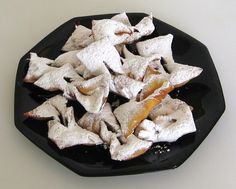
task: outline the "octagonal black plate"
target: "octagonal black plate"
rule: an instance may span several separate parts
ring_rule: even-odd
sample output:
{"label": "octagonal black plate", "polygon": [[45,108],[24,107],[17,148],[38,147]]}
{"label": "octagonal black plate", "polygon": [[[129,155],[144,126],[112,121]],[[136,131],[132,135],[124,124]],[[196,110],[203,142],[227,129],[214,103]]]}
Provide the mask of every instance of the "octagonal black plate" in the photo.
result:
{"label": "octagonal black plate", "polygon": [[[49,155],[70,169],[79,174],[85,176],[104,176],[132,174],[174,168],[182,164],[194,151],[207,136],[224,111],[225,107],[224,99],[219,79],[211,57],[206,47],[201,43],[195,39],[181,31],[159,20],[154,18],[154,22],[156,29],[152,35],[147,38],[149,38],[170,33],[174,35],[173,45],[172,46],[174,58],[176,62],[202,67],[204,71],[199,77],[193,80],[183,87],[174,91],[171,95],[179,98],[185,101],[194,108],[193,114],[197,129],[197,132],[183,137],[173,144],[161,143],[153,145],[151,149],[145,154],[135,159],[123,162],[119,162],[111,160],[108,150],[104,150],[102,146],[90,147],[77,146],[60,151],[47,137],[47,127],[45,122],[36,121],[24,118],[23,113],[34,108],[52,94],[42,90],[30,84],[24,84],[23,79],[27,71],[28,65],[29,52],[36,52],[40,56],[53,59],[62,53],[60,49],[73,31],[75,24],[81,24],[91,28],[91,20],[96,19],[111,18],[114,14],[90,16],[74,18],[63,24],[41,41],[21,58],[16,76],[15,95],[15,126],[30,140]],[[136,24],[140,20],[147,15],[142,13],[130,13],[128,15],[132,24]],[[77,103],[72,104],[76,110],[77,116],[81,116],[85,110]],[[113,101],[118,97],[113,95],[108,100]],[[131,45],[129,48],[135,52],[135,48]]]}

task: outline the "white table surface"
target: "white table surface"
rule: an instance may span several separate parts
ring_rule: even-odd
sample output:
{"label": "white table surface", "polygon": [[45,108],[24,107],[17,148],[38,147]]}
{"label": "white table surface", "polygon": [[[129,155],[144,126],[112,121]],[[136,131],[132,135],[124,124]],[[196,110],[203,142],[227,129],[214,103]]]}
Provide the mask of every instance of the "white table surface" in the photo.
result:
{"label": "white table surface", "polygon": [[[28,0],[22,1],[0,0],[0,81],[1,85],[0,96],[0,188],[19,188],[32,188],[36,189],[49,188],[61,189],[66,188],[89,188],[108,188],[117,189],[127,188],[131,189],[144,188],[152,189],[187,188],[198,189],[202,188],[227,189],[236,188],[236,127],[235,123],[236,117],[236,90],[235,86],[236,66],[236,0],[187,0],[177,1],[165,0],[161,1],[153,0],[124,0],[112,1],[98,0],[50,1],[43,0],[37,1]],[[182,30],[201,41],[208,47],[218,72],[223,88],[226,101],[226,110],[210,134],[188,160],[181,166],[174,170],[163,171],[130,176],[92,178],[82,177],[74,173],[44,153],[27,139],[15,128],[13,119],[14,89],[15,76],[19,59],[35,44],[59,25],[73,17],[77,16],[119,12],[152,12],[154,16]]]}

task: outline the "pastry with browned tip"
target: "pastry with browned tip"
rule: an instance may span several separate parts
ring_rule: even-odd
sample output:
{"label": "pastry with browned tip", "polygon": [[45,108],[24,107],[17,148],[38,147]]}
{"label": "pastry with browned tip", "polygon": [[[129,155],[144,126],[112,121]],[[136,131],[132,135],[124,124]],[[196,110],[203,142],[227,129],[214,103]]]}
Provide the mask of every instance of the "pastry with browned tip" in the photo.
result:
{"label": "pastry with browned tip", "polygon": [[61,115],[64,121],[65,110],[66,110],[67,99],[64,97],[60,95],[57,95],[53,97],[45,101],[45,102],[34,109],[28,112],[24,113],[24,116],[28,118],[31,118],[39,120],[48,120],[52,119],[56,120],[60,120],[59,116]]}
{"label": "pastry with browned tip", "polygon": [[149,114],[155,106],[161,103],[162,99],[164,99],[167,94],[173,90],[173,86],[171,86],[169,82],[163,81],[157,85],[155,90],[150,93],[144,100],[140,101],[138,101],[132,100],[128,102],[121,105],[114,110],[114,114],[116,117],[121,126],[121,130],[123,134],[126,138],[133,133],[135,128],[139,125],[140,122],[147,118]]}
{"label": "pastry with browned tip", "polygon": [[54,63],[54,60],[53,60],[46,58],[40,57],[35,53],[31,52],[30,54],[29,65],[26,76],[25,75],[24,82],[31,83],[33,83],[38,79],[44,74],[55,69],[57,69],[51,66],[50,65]]}

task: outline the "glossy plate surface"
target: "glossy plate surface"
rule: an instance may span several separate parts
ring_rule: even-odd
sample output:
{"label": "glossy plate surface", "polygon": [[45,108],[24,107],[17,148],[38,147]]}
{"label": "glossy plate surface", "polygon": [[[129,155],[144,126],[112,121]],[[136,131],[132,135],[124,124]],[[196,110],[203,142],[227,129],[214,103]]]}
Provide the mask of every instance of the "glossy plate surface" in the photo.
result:
{"label": "glossy plate surface", "polygon": [[[174,60],[179,63],[197,66],[203,68],[202,74],[183,87],[178,89],[171,93],[171,97],[176,97],[186,102],[194,108],[193,114],[197,129],[196,133],[187,135],[181,138],[176,142],[171,144],[165,143],[154,144],[150,150],[145,154],[135,159],[123,162],[119,162],[111,160],[108,150],[104,150],[102,146],[90,147],[77,146],[60,151],[47,137],[47,123],[24,118],[23,113],[32,109],[41,103],[47,98],[52,96],[52,93],[44,91],[30,84],[23,83],[23,79],[27,71],[28,65],[29,52],[35,52],[40,56],[54,59],[62,53],[61,48],[73,31],[76,24],[81,24],[91,28],[91,20],[96,19],[111,18],[114,14],[108,15],[103,15],[80,17],[74,18],[63,24],[47,36],[27,53],[20,60],[16,77],[15,94],[15,125],[20,132],[50,156],[78,174],[85,176],[106,176],[132,174],[175,168],[182,164],[195,150],[207,136],[225,110],[225,104],[223,94],[217,73],[210,55],[206,47],[201,43],[195,39],[181,31],[157,19],[153,19],[156,29],[152,35],[145,38],[150,38],[170,33],[174,35],[174,39],[172,45]],[[140,21],[147,14],[139,13],[131,13],[127,15],[133,25]],[[72,103],[75,109],[76,115],[78,117],[82,116],[85,111],[78,103]],[[114,95],[110,95],[108,102],[112,102],[118,99],[123,100]],[[127,47],[135,53],[136,49],[132,45]]]}

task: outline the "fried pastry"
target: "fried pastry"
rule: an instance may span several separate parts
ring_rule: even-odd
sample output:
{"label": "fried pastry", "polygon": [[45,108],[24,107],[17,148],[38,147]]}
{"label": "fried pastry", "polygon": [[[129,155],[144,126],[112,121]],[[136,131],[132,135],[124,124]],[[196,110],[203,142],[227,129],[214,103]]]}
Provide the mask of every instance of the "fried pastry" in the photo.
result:
{"label": "fried pastry", "polygon": [[101,122],[101,128],[100,135],[103,141],[109,146],[109,150],[111,155],[111,159],[119,161],[129,160],[139,156],[143,154],[151,147],[152,144],[153,143],[148,141],[142,140],[136,137],[135,135],[131,134],[127,139],[126,143],[124,143],[122,144],[118,139],[115,133],[112,132],[108,130],[106,124],[103,122]]}
{"label": "fried pastry", "polygon": [[72,51],[81,49],[85,47],[86,47],[93,42],[94,42],[93,35],[92,36],[92,31],[84,26],[80,25],[76,26],[75,25],[75,30],[66,42],[62,48],[63,51]]}
{"label": "fried pastry", "polygon": [[125,12],[118,14],[112,17],[111,20],[116,20],[114,21],[120,22],[128,26],[131,26],[131,24],[128,17]]}
{"label": "fried pastry", "polygon": [[105,73],[109,73],[107,67],[116,73],[122,74],[123,72],[119,54],[113,45],[107,40],[100,40],[93,43],[76,54],[78,58],[82,63],[89,71],[92,75],[96,76]]}
{"label": "fried pastry", "polygon": [[81,127],[98,134],[100,133],[100,122],[102,121],[106,122],[109,127],[109,129],[116,133],[121,133],[120,127],[112,111],[111,107],[109,103],[106,103],[100,112],[95,114],[93,113],[88,113],[90,112],[85,113],[82,117],[78,122],[78,123]]}
{"label": "fried pastry", "polygon": [[24,116],[28,118],[31,118],[39,120],[50,120],[48,119],[60,120],[59,117],[61,114],[64,121],[65,110],[66,110],[67,99],[61,96],[62,95],[57,95],[49,99],[34,109],[28,112],[24,113]]}
{"label": "fried pastry", "polygon": [[[71,64],[66,64],[61,67],[48,72],[41,76],[38,80],[34,82],[35,85],[45,90],[50,91],[55,91],[59,90],[64,91],[70,81],[76,80],[83,80],[83,78],[79,76],[73,68]],[[69,82],[67,80],[70,80]]]}
{"label": "fried pastry", "polygon": [[55,120],[50,120],[48,123],[48,138],[50,139],[57,145],[59,149],[62,149],[70,147],[77,145],[88,145],[86,146],[97,145],[102,144],[103,142],[100,137],[96,134],[80,127],[76,122],[74,116],[74,112],[72,107],[68,107],[70,108],[67,108],[65,116],[68,124],[66,125],[61,124],[59,121]]}
{"label": "fried pastry", "polygon": [[163,101],[152,110],[149,116],[154,121],[147,120],[143,120],[137,128],[136,132],[138,137],[142,139],[154,142],[173,142],[175,141],[184,135],[191,133],[196,131],[196,129],[194,121],[190,107],[184,102],[178,99],[173,99],[168,95]]}
{"label": "fried pastry", "polygon": [[163,82],[157,86],[159,87],[157,89],[144,100],[138,102],[134,100],[132,100],[128,102],[121,105],[114,110],[114,114],[116,117],[121,126],[121,130],[123,134],[126,138],[131,134],[133,133],[134,129],[138,126],[141,121],[148,117],[148,116],[150,112],[156,105],[160,103],[165,96],[171,91],[173,90],[173,86],[171,86],[169,82]]}
{"label": "fried pastry", "polygon": [[201,73],[203,70],[204,69],[195,66],[185,65],[177,63],[170,63],[172,64],[167,64],[165,65],[166,69],[170,72],[170,77],[169,79],[172,84],[176,87],[180,87],[187,83],[187,82],[201,74]]}
{"label": "fried pastry", "polygon": [[66,52],[60,55],[55,59],[55,63],[52,64],[52,66],[59,67],[63,66],[63,65],[68,63],[72,65],[74,69],[75,68],[76,68],[80,66],[81,64],[81,63],[77,57],[76,54],[81,50],[74,50],[72,51]]}
{"label": "fried pastry", "polygon": [[92,78],[88,80],[80,81],[76,81],[71,83],[67,85],[65,90],[64,91],[64,96],[65,96],[70,99],[77,100],[88,112],[93,113],[98,113],[101,109],[105,103],[109,93],[109,87],[110,75],[108,74],[103,74],[96,77]]}
{"label": "fried pastry", "polygon": [[173,63],[174,61],[172,56],[172,52],[171,45],[173,40],[173,36],[172,34],[168,34],[168,35],[161,36],[150,39],[143,41],[139,42],[136,44],[137,48],[138,51],[141,56],[146,56],[144,57],[150,56],[154,54],[157,54],[161,56],[167,64]]}
{"label": "fried pastry", "polygon": [[157,60],[159,60],[160,56],[158,55],[153,55],[149,57],[145,57],[137,56],[137,55],[130,58],[128,58],[122,59],[123,65],[123,69],[125,73],[125,74],[134,79],[140,81],[142,81],[145,74],[148,66],[149,66],[150,62]]}
{"label": "fried pastry", "polygon": [[116,45],[119,44],[124,43],[133,32],[134,31],[134,27],[126,25],[121,22],[118,22],[114,20],[108,19],[104,19],[100,20],[93,20],[92,23],[92,30],[94,37],[95,40],[98,41],[104,39],[105,39],[109,40],[112,45]]}
{"label": "fried pastry", "polygon": [[31,83],[33,83],[38,79],[44,74],[55,69],[56,68],[49,66],[54,63],[54,60],[51,60],[47,58],[39,57],[38,56],[36,53],[32,53],[32,51],[30,54],[29,65],[27,73],[24,79],[24,82]]}
{"label": "fried pastry", "polygon": [[133,79],[125,75],[115,75],[117,76],[112,76],[112,78],[110,84],[110,90],[115,93],[128,99],[132,99],[135,98],[142,89],[145,84],[144,83]]}

